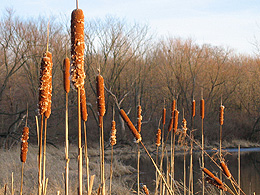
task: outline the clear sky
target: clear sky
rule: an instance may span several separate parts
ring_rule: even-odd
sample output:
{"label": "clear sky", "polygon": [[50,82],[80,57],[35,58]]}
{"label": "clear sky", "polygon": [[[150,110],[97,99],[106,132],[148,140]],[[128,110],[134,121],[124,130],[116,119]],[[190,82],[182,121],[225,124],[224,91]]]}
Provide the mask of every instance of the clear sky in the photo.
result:
{"label": "clear sky", "polygon": [[[86,20],[89,18],[103,17],[110,15],[122,18],[130,22],[134,21],[140,23],[148,24],[159,36],[161,35],[185,38],[191,38],[197,43],[201,44],[205,43],[233,49],[238,53],[253,54],[257,51],[253,45],[256,39],[260,42],[260,0],[79,0],[79,7],[83,9]],[[54,14],[64,14],[69,17],[71,12],[76,6],[75,0],[0,0],[0,7],[2,14],[6,8],[13,8],[18,16],[27,17],[42,15],[48,17]]]}

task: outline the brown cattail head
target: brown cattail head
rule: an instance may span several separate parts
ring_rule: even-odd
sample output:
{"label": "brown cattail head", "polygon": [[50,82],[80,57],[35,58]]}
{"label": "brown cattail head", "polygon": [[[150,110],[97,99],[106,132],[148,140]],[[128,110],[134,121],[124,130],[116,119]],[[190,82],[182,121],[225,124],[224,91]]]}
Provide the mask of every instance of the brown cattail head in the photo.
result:
{"label": "brown cattail head", "polygon": [[104,116],[106,110],[105,107],[105,103],[104,86],[104,80],[103,78],[99,73],[96,78],[96,82],[97,94],[97,100],[98,110],[99,116]]}
{"label": "brown cattail head", "polygon": [[142,115],[141,114],[142,110],[140,105],[138,105],[137,110],[137,129],[140,134],[141,130],[141,126],[142,122],[141,123],[142,119]]}
{"label": "brown cattail head", "polygon": [[205,110],[205,103],[204,99],[201,99],[200,102],[200,113],[201,119],[204,119],[204,116],[205,112],[204,114]]}
{"label": "brown cattail head", "polygon": [[127,125],[136,139],[137,144],[138,143],[142,140],[141,136],[137,130],[136,129],[132,122],[131,122],[129,118],[123,109],[121,109],[120,112],[120,114],[123,119],[127,124]]}
{"label": "brown cattail head", "polygon": [[88,115],[87,110],[86,97],[85,93],[85,89],[86,88],[82,87],[80,89],[80,100],[81,112],[81,116],[82,120],[86,122],[87,120]]}
{"label": "brown cattail head", "polygon": [[156,136],[156,145],[158,148],[161,144],[161,130],[162,129],[158,128]]}
{"label": "brown cattail head", "polygon": [[216,183],[220,185],[223,185],[222,181],[218,178],[215,176],[213,176],[215,175],[206,168],[202,168],[202,171],[210,177],[215,180]]}
{"label": "brown cattail head", "polygon": [[113,119],[112,124],[111,130],[110,141],[110,145],[113,146],[116,144],[116,123]]}
{"label": "brown cattail head", "polygon": [[222,104],[219,109],[219,124],[222,125],[223,125],[224,121],[224,108],[225,108]]}
{"label": "brown cattail head", "polygon": [[22,163],[26,162],[27,155],[28,149],[28,142],[27,142],[29,138],[29,129],[28,127],[24,127],[22,132],[21,145],[21,152],[20,159],[21,157],[21,162],[24,162]]}
{"label": "brown cattail head", "polygon": [[163,125],[165,125],[166,119],[166,108],[163,108],[162,121]]}
{"label": "brown cattail head", "polygon": [[179,113],[178,110],[175,109],[174,112],[174,119],[173,117],[174,121],[173,119],[173,126],[174,132],[175,134],[178,128],[178,117]]}
{"label": "brown cattail head", "polygon": [[64,68],[64,89],[66,93],[69,93],[70,89],[70,61],[68,57],[67,56],[64,60],[63,64]]}
{"label": "brown cattail head", "polygon": [[50,52],[45,52],[42,59],[41,63],[40,74],[39,95],[39,111],[40,115],[42,115],[48,110],[47,116],[49,117],[51,110],[50,112],[51,106],[52,87],[52,56]]}
{"label": "brown cattail head", "polygon": [[142,187],[146,195],[149,195],[149,191],[146,185],[143,185]]}
{"label": "brown cattail head", "polygon": [[75,88],[79,88],[83,86],[84,84],[85,75],[84,68],[84,50],[85,46],[84,39],[84,15],[82,10],[80,9],[74,9],[71,15],[71,57],[72,61],[71,76],[71,80]]}
{"label": "brown cattail head", "polygon": [[174,111],[176,108],[176,102],[175,98],[172,102],[172,108],[171,113],[172,111],[172,117],[174,117]]}
{"label": "brown cattail head", "polygon": [[195,112],[196,108],[196,103],[194,99],[192,102],[192,117],[195,117],[195,114],[196,110]]}
{"label": "brown cattail head", "polygon": [[168,128],[168,132],[169,132],[173,129],[174,119],[175,118],[171,117]]}
{"label": "brown cattail head", "polygon": [[232,178],[231,177],[231,174],[225,162],[223,161],[221,161],[220,164],[222,168],[222,170],[228,179]]}
{"label": "brown cattail head", "polygon": [[205,179],[207,183],[211,184],[212,185],[213,185],[219,189],[224,190],[222,191],[227,191],[227,189],[224,185],[220,185],[213,179],[209,177],[206,177]]}

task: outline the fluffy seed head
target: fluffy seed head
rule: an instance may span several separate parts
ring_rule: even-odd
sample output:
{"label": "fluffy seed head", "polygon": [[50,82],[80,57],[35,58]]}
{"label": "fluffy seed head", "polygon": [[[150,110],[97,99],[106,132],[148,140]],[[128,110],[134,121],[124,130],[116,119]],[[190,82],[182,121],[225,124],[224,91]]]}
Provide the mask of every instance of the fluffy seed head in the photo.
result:
{"label": "fluffy seed head", "polygon": [[110,145],[113,146],[116,144],[116,123],[113,119],[112,124],[111,130],[110,141]]}

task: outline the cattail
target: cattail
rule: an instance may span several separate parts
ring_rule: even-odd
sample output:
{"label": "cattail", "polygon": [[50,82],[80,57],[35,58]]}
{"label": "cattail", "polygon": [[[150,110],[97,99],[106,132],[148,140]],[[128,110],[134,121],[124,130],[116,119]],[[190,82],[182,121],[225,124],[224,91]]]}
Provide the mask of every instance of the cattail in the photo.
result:
{"label": "cattail", "polygon": [[204,119],[204,110],[205,104],[204,99],[201,99],[200,102],[200,113],[201,119]]}
{"label": "cattail", "polygon": [[71,74],[71,80],[73,84],[77,89],[83,86],[84,84],[85,75],[84,68],[84,50],[85,46],[84,41],[84,15],[82,10],[80,9],[74,9],[71,15],[71,57],[72,61]]}
{"label": "cattail", "polygon": [[168,132],[169,132],[173,129],[174,119],[175,118],[171,117],[168,128]]}
{"label": "cattail", "polygon": [[144,191],[146,195],[149,195],[149,191],[146,185],[144,185],[142,186]]}
{"label": "cattail", "polygon": [[156,136],[156,145],[158,148],[161,144],[161,130],[162,129],[158,128]]}
{"label": "cattail", "polygon": [[26,162],[27,155],[28,149],[28,142],[27,142],[29,138],[29,129],[28,127],[24,127],[22,132],[21,145],[21,162],[24,162],[22,163]]}
{"label": "cattail", "polygon": [[194,99],[192,102],[192,117],[195,117],[195,114],[196,110],[195,112],[196,107],[196,103]]}
{"label": "cattail", "polygon": [[227,189],[224,185],[220,185],[213,179],[209,177],[206,177],[205,179],[207,183],[208,183],[218,188],[219,189],[224,190],[222,191],[227,191]]}
{"label": "cattail", "polygon": [[39,111],[40,115],[44,114],[49,108],[48,115],[46,116],[49,116],[50,112],[51,100],[52,86],[52,57],[50,52],[46,52],[45,54],[44,52],[44,57],[42,58],[40,71],[40,75],[39,94]]}
{"label": "cattail", "polygon": [[173,126],[174,132],[175,134],[178,128],[178,117],[179,113],[178,110],[175,109],[174,111],[174,115]]}
{"label": "cattail", "polygon": [[223,185],[222,181],[220,179],[215,176],[213,176],[215,175],[206,168],[203,168],[202,171],[217,182],[217,184],[222,185]]}
{"label": "cattail", "polygon": [[67,56],[64,60],[63,64],[64,68],[64,89],[66,93],[69,93],[70,89],[70,61],[68,57]]}
{"label": "cattail", "polygon": [[141,136],[137,130],[136,129],[132,122],[131,122],[129,118],[123,109],[121,109],[120,112],[120,114],[123,119],[127,124],[127,125],[133,134],[136,139],[137,144],[138,143],[142,140]]}
{"label": "cattail", "polygon": [[142,122],[141,124],[142,118],[141,114],[142,110],[140,105],[138,105],[137,110],[137,129],[140,134],[141,130],[141,126]]}
{"label": "cattail", "polygon": [[82,87],[80,89],[80,100],[81,112],[81,116],[82,120],[86,122],[87,120],[88,115],[87,110],[86,100],[85,89],[86,88]]}
{"label": "cattail", "polygon": [[96,78],[96,82],[97,94],[97,101],[99,116],[104,116],[106,110],[105,107],[105,103],[104,86],[104,80],[103,78],[99,73]]}
{"label": "cattail", "polygon": [[110,141],[110,145],[113,146],[116,144],[116,123],[113,119],[112,124],[111,130]]}
{"label": "cattail", "polygon": [[176,100],[173,100],[172,103],[172,111],[171,109],[172,113],[172,117],[174,117],[174,112],[176,105]]}
{"label": "cattail", "polygon": [[163,125],[165,125],[166,119],[166,108],[164,108],[163,111],[162,117],[162,121]]}
{"label": "cattail", "polygon": [[50,64],[51,62],[50,71],[50,75],[49,86],[48,99],[47,97],[48,104],[46,112],[44,114],[47,119],[50,117],[51,113],[51,106],[52,100],[51,102],[52,94],[52,66],[53,68],[52,56],[51,52],[47,51],[48,52],[44,53],[44,55],[50,58]]}
{"label": "cattail", "polygon": [[231,174],[225,162],[223,161],[221,161],[220,164],[224,173],[229,180],[231,178]]}
{"label": "cattail", "polygon": [[219,124],[222,125],[223,125],[224,119],[224,108],[225,108],[222,104],[219,109]]}

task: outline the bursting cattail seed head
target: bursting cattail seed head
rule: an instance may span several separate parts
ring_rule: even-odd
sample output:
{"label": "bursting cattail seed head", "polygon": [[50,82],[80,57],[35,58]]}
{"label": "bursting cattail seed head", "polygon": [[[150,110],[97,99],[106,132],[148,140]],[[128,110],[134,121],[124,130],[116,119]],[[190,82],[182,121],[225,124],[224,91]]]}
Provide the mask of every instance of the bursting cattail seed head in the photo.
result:
{"label": "bursting cattail seed head", "polygon": [[149,195],[149,191],[146,185],[143,185],[142,187],[146,195]]}
{"label": "bursting cattail seed head", "polygon": [[205,110],[205,103],[204,99],[201,99],[200,102],[200,113],[201,119],[204,119],[204,116],[205,112],[204,114]]}
{"label": "bursting cattail seed head", "polygon": [[136,143],[139,143],[142,139],[141,135],[139,133],[136,129],[132,122],[131,122],[129,118],[123,109],[121,109],[120,112],[120,114],[123,119],[126,123],[129,128],[136,139]]}
{"label": "bursting cattail seed head", "polygon": [[161,130],[162,129],[158,128],[156,136],[156,145],[158,148],[161,144]]}
{"label": "bursting cattail seed head", "polygon": [[88,115],[87,110],[86,98],[85,89],[86,88],[82,87],[80,89],[80,100],[81,112],[81,116],[82,120],[86,122],[87,120]]}
{"label": "bursting cattail seed head", "polygon": [[28,127],[24,127],[22,132],[21,145],[21,152],[20,159],[21,157],[21,162],[24,162],[22,163],[26,162],[27,155],[28,149],[28,145],[29,133],[29,129]]}
{"label": "bursting cattail seed head", "polygon": [[163,111],[162,117],[162,121],[163,125],[165,125],[166,119],[166,108],[164,108]]}
{"label": "bursting cattail seed head", "polygon": [[68,57],[67,56],[64,60],[63,64],[64,68],[64,89],[66,93],[69,93],[70,89],[70,61]]}
{"label": "bursting cattail seed head", "polygon": [[141,130],[141,126],[142,122],[141,123],[142,119],[142,115],[141,114],[142,110],[140,104],[137,108],[137,129],[140,134]]}
{"label": "bursting cattail seed head", "polygon": [[113,119],[112,124],[110,138],[110,145],[113,146],[116,144],[116,123]]}
{"label": "bursting cattail seed head", "polygon": [[196,103],[194,99],[192,102],[192,117],[195,117],[196,107]]}
{"label": "bursting cattail seed head", "polygon": [[52,60],[52,56],[50,52],[45,52],[42,59],[41,64],[40,70],[40,74],[39,95],[39,111],[40,115],[43,115],[48,109],[48,112],[46,113],[47,117],[46,115],[47,119],[50,115],[51,109],[51,105],[52,87],[52,67],[53,65]]}
{"label": "bursting cattail seed head", "polygon": [[71,57],[72,61],[71,74],[71,80],[75,88],[77,89],[83,86],[84,84],[85,75],[84,68],[84,50],[85,46],[84,39],[84,15],[82,10],[80,9],[74,9],[71,15]]}
{"label": "bursting cattail seed head", "polygon": [[104,116],[105,114],[106,109],[105,108],[105,103],[104,86],[104,80],[103,78],[99,73],[96,78],[96,82],[97,94],[97,100],[98,110],[99,116]]}
{"label": "bursting cattail seed head", "polygon": [[224,108],[225,108],[222,104],[219,109],[219,124],[222,125],[223,125],[224,121]]}

